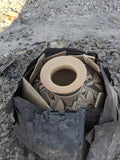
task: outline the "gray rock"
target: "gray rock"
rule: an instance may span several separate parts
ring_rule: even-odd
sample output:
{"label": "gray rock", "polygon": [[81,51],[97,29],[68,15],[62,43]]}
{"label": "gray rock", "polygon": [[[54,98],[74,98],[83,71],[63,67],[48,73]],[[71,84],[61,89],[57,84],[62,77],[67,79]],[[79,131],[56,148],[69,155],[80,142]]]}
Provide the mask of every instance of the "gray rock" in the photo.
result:
{"label": "gray rock", "polygon": [[106,159],[113,160],[119,160],[120,158],[120,143],[119,138],[120,140],[120,133],[119,135],[120,129],[120,123],[118,122],[110,122],[112,123],[103,124],[105,125],[100,125],[95,127],[95,134],[94,132],[95,136],[94,141],[91,146],[86,160],[108,160]]}
{"label": "gray rock", "polygon": [[2,86],[2,91],[6,93],[7,92],[8,92],[10,85],[7,84]]}
{"label": "gray rock", "polygon": [[55,41],[54,41],[50,43],[50,47],[53,48],[57,46],[57,42]]}
{"label": "gray rock", "polygon": [[3,123],[1,125],[2,130],[5,131],[6,129],[6,125],[7,124]]}
{"label": "gray rock", "polygon": [[56,47],[59,48],[64,48],[68,47],[68,41],[66,40],[59,40],[57,43]]}
{"label": "gray rock", "polygon": [[7,130],[1,134],[1,136],[2,138],[8,136],[9,133],[10,135],[10,130]]}
{"label": "gray rock", "polygon": [[28,160],[36,160],[36,156],[32,154],[34,153],[30,152],[28,155]]}
{"label": "gray rock", "polygon": [[113,55],[112,56],[116,57],[114,58],[119,58],[119,54],[115,52],[111,54]]}
{"label": "gray rock", "polygon": [[113,59],[112,58],[108,60],[107,59],[107,64],[112,64],[113,63]]}
{"label": "gray rock", "polygon": [[7,147],[6,152],[9,153],[9,149]]}
{"label": "gray rock", "polygon": [[6,142],[7,144],[9,140],[8,137],[5,137],[1,139],[1,143],[0,146],[4,145]]}
{"label": "gray rock", "polygon": [[120,73],[117,73],[116,76],[120,81]]}
{"label": "gray rock", "polygon": [[2,64],[4,60],[2,56],[0,59],[0,66]]}
{"label": "gray rock", "polygon": [[119,82],[118,81],[115,77],[112,77],[113,81],[113,85],[116,86],[118,86]]}

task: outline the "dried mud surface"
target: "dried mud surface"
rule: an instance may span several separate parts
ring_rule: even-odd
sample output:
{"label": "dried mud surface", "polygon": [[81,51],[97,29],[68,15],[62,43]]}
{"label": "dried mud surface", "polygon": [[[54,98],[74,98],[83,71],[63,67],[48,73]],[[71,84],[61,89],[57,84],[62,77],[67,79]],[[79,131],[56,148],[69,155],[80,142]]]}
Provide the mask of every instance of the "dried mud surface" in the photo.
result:
{"label": "dried mud surface", "polygon": [[11,26],[0,33],[0,67],[5,60],[10,58],[15,59],[14,63],[9,66],[3,73],[0,77],[0,144],[0,160],[40,160],[36,155],[25,148],[16,138],[13,132],[12,124],[14,121],[12,114],[3,119],[2,118],[6,104],[7,104],[17,87],[19,81],[25,70],[27,65],[42,52],[45,48],[50,47],[62,47],[77,48],[87,52],[92,51],[98,53],[100,57],[103,61],[105,65],[109,68],[112,76],[112,83],[116,91],[120,93],[120,56],[119,33],[119,23],[120,25],[119,16],[119,1],[115,0],[115,1],[87,1],[89,0],[81,1],[72,1],[67,0],[63,1],[45,0],[37,0],[35,1],[29,0],[24,7],[23,11]]}

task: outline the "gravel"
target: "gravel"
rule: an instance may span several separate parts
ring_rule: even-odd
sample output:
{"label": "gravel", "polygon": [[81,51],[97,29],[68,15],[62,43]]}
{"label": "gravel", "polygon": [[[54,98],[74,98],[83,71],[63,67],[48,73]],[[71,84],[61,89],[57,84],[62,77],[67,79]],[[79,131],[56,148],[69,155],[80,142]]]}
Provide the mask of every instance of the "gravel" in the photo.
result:
{"label": "gravel", "polygon": [[13,115],[11,114],[4,118],[4,111],[7,104],[18,85],[18,83],[22,76],[28,64],[40,54],[45,48],[50,47],[64,47],[75,48],[80,49],[87,52],[89,51],[98,53],[100,57],[103,61],[105,66],[109,68],[111,74],[112,82],[111,82],[114,86],[119,92],[120,84],[120,44],[119,29],[120,23],[119,18],[120,12],[120,2],[116,0],[112,1],[105,0],[105,1],[97,0],[99,1],[87,0],[76,1],[70,0],[55,0],[28,0],[22,12],[17,20],[9,28],[4,30],[4,32],[0,33],[0,67],[5,60],[11,58],[15,59],[14,63],[9,66],[3,73],[0,77],[0,160],[40,160],[35,154],[25,148],[25,146],[18,141],[15,136],[13,132],[13,127],[12,125],[14,121]]}

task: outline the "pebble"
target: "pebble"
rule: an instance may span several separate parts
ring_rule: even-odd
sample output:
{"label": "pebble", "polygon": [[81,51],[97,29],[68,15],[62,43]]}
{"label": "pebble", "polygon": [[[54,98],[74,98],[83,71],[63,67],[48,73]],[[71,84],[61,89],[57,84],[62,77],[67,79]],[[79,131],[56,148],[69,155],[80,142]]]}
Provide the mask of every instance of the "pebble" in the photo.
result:
{"label": "pebble", "polygon": [[8,92],[10,85],[6,84],[7,85],[3,85],[2,88],[2,89],[5,93]]}
{"label": "pebble", "polygon": [[120,81],[120,74],[118,73],[117,72],[116,76]]}
{"label": "pebble", "polygon": [[112,56],[116,57],[114,58],[119,58],[119,54],[115,52],[111,54],[113,55]]}
{"label": "pebble", "polygon": [[57,42],[54,42],[54,41],[50,43],[50,47],[53,48],[55,48],[57,46]]}
{"label": "pebble", "polygon": [[4,143],[8,143],[9,140],[8,137],[5,137],[1,139],[0,146],[4,144]]}
{"label": "pebble", "polygon": [[10,158],[10,154],[7,154],[6,159],[9,159]]}
{"label": "pebble", "polygon": [[4,125],[4,123],[0,126],[2,127],[2,131],[6,131],[8,128],[8,123],[5,123]]}
{"label": "pebble", "polygon": [[107,59],[107,64],[112,64],[113,63],[113,59],[109,59],[108,61]]}
{"label": "pebble", "polygon": [[15,79],[11,79],[11,83],[15,84],[16,83]]}
{"label": "pebble", "polygon": [[116,86],[118,86],[119,85],[118,80],[114,77],[112,77],[113,81],[113,85]]}
{"label": "pebble", "polygon": [[36,160],[35,154],[34,156],[32,153],[31,151],[28,155],[28,160]]}
{"label": "pebble", "polygon": [[15,160],[18,160],[19,158],[19,153],[17,151],[15,154]]}
{"label": "pebble", "polygon": [[9,149],[7,147],[6,152],[9,153]]}
{"label": "pebble", "polygon": [[1,77],[0,80],[0,86],[2,86],[3,82]]}
{"label": "pebble", "polygon": [[113,41],[109,40],[108,41],[109,44],[113,44]]}
{"label": "pebble", "polygon": [[3,58],[0,58],[0,64],[1,66],[4,60]]}
{"label": "pebble", "polygon": [[68,41],[66,40],[61,40],[57,41],[50,42],[50,44],[49,44],[51,48],[64,48],[68,47]]}
{"label": "pebble", "polygon": [[55,13],[53,9],[51,9],[50,14],[53,16],[55,16]]}
{"label": "pebble", "polygon": [[1,136],[2,138],[8,136],[8,135],[10,132],[10,130],[6,130],[5,132],[1,133]]}
{"label": "pebble", "polygon": [[64,48],[68,47],[68,41],[66,40],[59,40],[57,43],[57,48]]}

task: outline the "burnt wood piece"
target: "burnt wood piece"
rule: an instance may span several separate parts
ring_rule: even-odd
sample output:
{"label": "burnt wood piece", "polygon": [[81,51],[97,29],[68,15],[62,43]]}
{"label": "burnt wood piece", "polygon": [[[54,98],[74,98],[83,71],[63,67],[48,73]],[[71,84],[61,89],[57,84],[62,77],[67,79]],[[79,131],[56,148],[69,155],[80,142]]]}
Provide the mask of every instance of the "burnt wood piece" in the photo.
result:
{"label": "burnt wood piece", "polygon": [[95,131],[94,140],[92,144],[86,160],[120,160],[120,122],[113,122],[109,123],[101,125],[95,127]]}
{"label": "burnt wood piece", "polygon": [[25,144],[28,148],[34,152],[41,158],[44,160],[52,160],[50,159],[59,160],[63,160],[67,159],[72,160],[82,160],[83,158],[83,148],[84,127],[85,115],[85,111],[84,109],[80,109],[76,112],[66,112],[62,113],[56,112],[51,112],[50,110],[42,112],[41,114],[40,108],[19,97],[15,97],[14,99],[14,103],[16,108],[16,117],[18,118],[17,122],[14,126],[14,130],[18,139]]}

